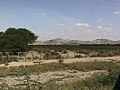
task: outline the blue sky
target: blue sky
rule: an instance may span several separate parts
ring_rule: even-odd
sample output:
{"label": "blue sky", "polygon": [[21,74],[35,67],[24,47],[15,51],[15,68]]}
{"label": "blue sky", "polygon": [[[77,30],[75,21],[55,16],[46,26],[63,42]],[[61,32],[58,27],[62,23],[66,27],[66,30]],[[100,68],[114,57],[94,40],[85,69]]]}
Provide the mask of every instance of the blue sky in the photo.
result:
{"label": "blue sky", "polygon": [[39,36],[39,40],[46,40],[54,38],[74,39],[81,40],[92,40],[98,38],[105,38],[115,40],[120,40],[120,0],[0,0],[0,30],[3,31],[10,27],[22,28],[26,28],[29,29],[35,33]]}

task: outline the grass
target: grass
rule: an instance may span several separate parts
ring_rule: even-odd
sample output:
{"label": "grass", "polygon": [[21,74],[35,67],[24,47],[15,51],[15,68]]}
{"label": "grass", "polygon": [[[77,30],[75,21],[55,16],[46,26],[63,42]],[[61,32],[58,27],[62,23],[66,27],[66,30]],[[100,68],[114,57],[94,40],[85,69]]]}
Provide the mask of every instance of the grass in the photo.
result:
{"label": "grass", "polygon": [[[41,64],[30,66],[22,66],[18,67],[4,68],[1,67],[0,70],[1,71],[0,74],[1,77],[12,76],[24,76],[28,75],[29,76],[30,74],[43,72],[52,71],[69,70],[76,70],[83,71],[100,70],[107,70],[108,72],[108,74],[98,74],[94,75],[90,78],[88,78],[85,80],[81,80],[71,83],[66,83],[62,85],[55,83],[55,80],[51,81],[43,86],[42,87],[42,88],[38,90],[42,90],[112,90],[113,87],[118,75],[119,75],[120,68],[119,64],[118,64],[111,62],[105,62],[97,61],[93,62],[80,62],[68,64],[61,63],[63,64],[57,63]],[[3,87],[3,86],[10,89],[8,89],[7,90],[37,90],[40,85],[33,86],[29,86],[32,88],[30,89],[25,88],[20,87],[20,86],[16,88],[17,87],[12,87],[8,86],[6,84],[2,85],[4,84],[0,85],[0,88]],[[4,89],[0,89],[0,90],[6,90],[7,89]]]}
{"label": "grass", "polygon": [[32,74],[37,72],[37,73],[50,71],[54,71],[67,70],[75,70],[84,71],[99,70],[108,70],[115,67],[119,67],[119,65],[117,65],[114,63],[112,62],[97,61],[93,62],[79,62],[68,64],[61,63],[63,64],[56,63],[42,64],[41,64],[29,66],[25,66],[13,67],[8,68],[4,67],[0,67],[0,76],[3,77],[10,75],[18,75],[23,76],[27,74]]}

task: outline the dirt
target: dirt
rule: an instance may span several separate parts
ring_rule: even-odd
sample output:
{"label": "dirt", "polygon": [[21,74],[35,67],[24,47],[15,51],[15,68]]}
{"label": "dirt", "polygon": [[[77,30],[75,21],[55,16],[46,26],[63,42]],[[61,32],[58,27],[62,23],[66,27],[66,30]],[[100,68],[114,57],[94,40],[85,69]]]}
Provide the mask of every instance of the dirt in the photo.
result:
{"label": "dirt", "polygon": [[[107,71],[103,70],[95,70],[87,72],[85,72],[74,70],[67,70],[65,71],[59,71],[49,72],[34,74],[30,75],[30,79],[28,80],[36,81],[41,83],[45,83],[49,81],[50,80],[56,79],[55,80],[56,82],[60,84],[73,82],[79,80],[85,79],[96,73],[98,74],[99,73],[104,73]],[[20,84],[22,84],[24,81],[25,77],[23,76],[18,76],[20,77],[14,76],[15,77],[8,76],[4,78],[0,77],[1,80],[6,82],[9,86]]]}
{"label": "dirt", "polygon": [[[68,63],[81,62],[87,62],[100,61],[120,61],[120,56],[117,56],[113,57],[100,57],[86,58],[78,58],[66,59],[62,59],[65,61],[62,63]],[[57,58],[56,60],[36,60],[32,61],[30,60],[26,61],[12,62],[8,64],[10,65],[0,64],[0,67],[12,67],[19,66],[24,65],[22,66],[30,65],[34,65],[39,63],[40,61],[41,64],[45,64],[55,62],[57,63],[58,62]]]}

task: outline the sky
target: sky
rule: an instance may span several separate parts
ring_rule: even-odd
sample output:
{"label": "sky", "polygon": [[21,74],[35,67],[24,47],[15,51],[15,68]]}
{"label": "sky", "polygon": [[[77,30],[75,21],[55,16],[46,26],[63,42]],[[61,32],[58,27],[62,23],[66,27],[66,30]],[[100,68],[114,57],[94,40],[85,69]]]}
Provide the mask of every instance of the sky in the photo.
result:
{"label": "sky", "polygon": [[47,40],[55,38],[71,39],[78,40],[91,40],[103,38],[114,40],[120,40],[120,0],[0,0],[0,31],[5,31],[6,29],[10,27],[21,28],[26,28],[30,30],[39,36],[38,40]]}

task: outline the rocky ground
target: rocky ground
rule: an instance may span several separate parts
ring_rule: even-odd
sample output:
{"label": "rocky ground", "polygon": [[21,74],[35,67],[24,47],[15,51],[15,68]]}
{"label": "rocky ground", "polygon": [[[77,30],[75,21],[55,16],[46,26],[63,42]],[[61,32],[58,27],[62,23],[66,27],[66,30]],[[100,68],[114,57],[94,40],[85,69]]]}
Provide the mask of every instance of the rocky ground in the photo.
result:
{"label": "rocky ground", "polygon": [[[29,80],[36,81],[41,83],[45,83],[49,81],[50,80],[54,80],[58,83],[60,84],[64,83],[68,83],[73,82],[75,81],[84,79],[91,76],[92,75],[96,73],[104,73],[107,71],[103,70],[95,70],[87,72],[85,72],[74,70],[65,70],[67,71],[62,71],[48,72],[36,74],[33,74],[28,77],[30,77]],[[16,85],[19,84],[23,84],[26,78],[25,77],[27,76],[22,76],[16,77],[18,76],[10,77],[12,76],[8,76],[4,78],[0,77],[0,81],[4,81],[10,86]]]}

